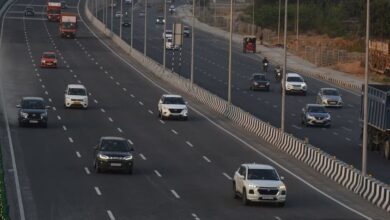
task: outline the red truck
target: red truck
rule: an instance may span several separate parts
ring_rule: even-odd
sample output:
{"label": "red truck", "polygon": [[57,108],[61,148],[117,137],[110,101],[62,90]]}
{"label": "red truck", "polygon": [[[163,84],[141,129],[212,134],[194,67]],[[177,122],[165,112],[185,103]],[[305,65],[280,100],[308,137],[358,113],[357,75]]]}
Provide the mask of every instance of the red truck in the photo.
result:
{"label": "red truck", "polygon": [[73,13],[61,13],[60,20],[59,30],[60,34],[61,37],[65,38],[65,37],[69,38],[73,38],[76,36],[77,26],[77,15]]}
{"label": "red truck", "polygon": [[61,8],[61,3],[59,2],[48,2],[47,5],[47,19],[50,21],[58,21],[60,20]]}

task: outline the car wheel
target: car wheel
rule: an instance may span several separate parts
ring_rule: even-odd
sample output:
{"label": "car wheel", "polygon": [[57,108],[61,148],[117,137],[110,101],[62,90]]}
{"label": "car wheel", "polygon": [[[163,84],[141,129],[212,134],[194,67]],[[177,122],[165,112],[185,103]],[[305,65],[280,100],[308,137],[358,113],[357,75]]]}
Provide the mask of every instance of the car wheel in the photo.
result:
{"label": "car wheel", "polygon": [[129,168],[129,169],[127,173],[129,174],[133,174],[133,167]]}
{"label": "car wheel", "polygon": [[43,128],[47,128],[48,127],[48,123],[46,122],[47,123],[43,123],[42,126]]}
{"label": "car wheel", "polygon": [[242,194],[242,201],[243,205],[249,205],[249,200],[247,199],[246,190],[244,187]]}
{"label": "car wheel", "polygon": [[279,202],[278,205],[280,207],[284,207],[285,206],[285,202]]}
{"label": "car wheel", "polygon": [[233,197],[234,199],[238,199],[238,197],[236,189],[236,185],[234,181],[233,182]]}

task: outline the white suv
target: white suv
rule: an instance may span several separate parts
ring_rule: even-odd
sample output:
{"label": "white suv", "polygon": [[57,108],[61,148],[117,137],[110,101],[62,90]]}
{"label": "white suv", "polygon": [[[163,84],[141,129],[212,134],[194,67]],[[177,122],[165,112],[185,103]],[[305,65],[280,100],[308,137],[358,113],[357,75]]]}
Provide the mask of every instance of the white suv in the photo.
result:
{"label": "white suv", "polygon": [[239,195],[241,197],[244,205],[246,205],[250,202],[267,202],[276,203],[280,206],[284,206],[286,201],[286,187],[282,181],[283,177],[279,177],[277,172],[271,165],[258,164],[252,163],[254,164],[242,164],[239,168],[234,175],[233,186],[234,196],[236,199]]}
{"label": "white suv", "polygon": [[86,88],[83,85],[79,84],[70,84],[66,87],[65,94],[65,100],[64,104],[66,108],[72,107],[75,106],[79,106],[86,109],[87,107],[88,109],[88,97]]}
{"label": "white suv", "polygon": [[177,117],[186,120],[188,119],[188,111],[187,104],[184,100],[180,95],[175,95],[163,94],[158,103],[158,114],[161,119],[169,118],[170,117]]}
{"label": "white suv", "polygon": [[293,93],[301,93],[304,95],[306,95],[307,91],[307,85],[305,81],[299,74],[295,73],[287,73],[286,77],[285,88],[286,94]]}

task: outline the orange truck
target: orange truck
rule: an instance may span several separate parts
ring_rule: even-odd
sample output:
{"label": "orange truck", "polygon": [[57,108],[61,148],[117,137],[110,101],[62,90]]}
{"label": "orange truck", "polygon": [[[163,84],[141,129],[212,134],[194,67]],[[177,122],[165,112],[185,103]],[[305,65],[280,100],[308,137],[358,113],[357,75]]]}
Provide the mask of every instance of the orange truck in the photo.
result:
{"label": "orange truck", "polygon": [[60,23],[59,28],[60,36],[64,38],[75,38],[77,29],[77,15],[73,13],[61,13],[60,19]]}
{"label": "orange truck", "polygon": [[61,3],[59,2],[49,2],[48,0],[47,7],[47,19],[50,21],[58,21],[60,20],[61,10]]}

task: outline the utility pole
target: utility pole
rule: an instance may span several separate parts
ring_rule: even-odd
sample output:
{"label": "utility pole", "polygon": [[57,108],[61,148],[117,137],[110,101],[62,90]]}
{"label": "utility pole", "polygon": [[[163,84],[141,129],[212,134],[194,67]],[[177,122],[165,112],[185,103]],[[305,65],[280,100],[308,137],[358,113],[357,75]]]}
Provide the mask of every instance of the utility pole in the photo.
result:
{"label": "utility pole", "polygon": [[299,47],[299,15],[300,5],[299,0],[297,0],[297,10],[296,25],[296,36],[297,46],[296,50],[298,51]]}
{"label": "utility pole", "polygon": [[191,84],[192,85],[194,81],[194,48],[195,28],[194,29],[195,23],[195,0],[193,0],[192,11],[193,12],[192,17],[192,25],[191,48],[191,74],[190,78]]}
{"label": "utility pole", "polygon": [[369,64],[369,48],[370,26],[370,0],[367,0],[366,23],[366,34],[365,51],[366,49],[365,58],[365,75],[364,96],[364,101],[363,106],[364,104],[363,121],[363,134],[362,153],[362,172],[363,176],[367,176],[367,153],[368,131],[368,94],[369,68],[368,70]]}
{"label": "utility pole", "polygon": [[231,87],[232,81],[231,83],[232,77],[232,41],[233,23],[233,0],[231,0],[230,5],[231,3],[230,10],[230,25],[229,42],[229,49],[228,74],[228,104],[232,104],[231,97]]}
{"label": "utility pole", "polygon": [[281,21],[280,23],[281,19],[281,0],[279,0],[279,8],[278,12],[279,10],[278,15],[278,31],[277,29],[278,37],[278,44],[280,44],[280,29],[281,23],[280,25]]}
{"label": "utility pole", "polygon": [[146,58],[147,38],[147,0],[144,1],[145,7],[145,12],[144,17],[145,15],[144,24],[144,55]]}
{"label": "utility pole", "polygon": [[286,80],[287,62],[287,12],[288,12],[287,8],[288,4],[288,0],[285,0],[285,4],[284,31],[284,62],[282,80],[282,95],[281,114],[281,131],[284,132],[285,130],[285,88]]}
{"label": "utility pole", "polygon": [[113,0],[111,0],[111,23],[110,28],[112,33],[113,31],[113,25],[114,15],[113,8],[114,4],[113,6]]}
{"label": "utility pole", "polygon": [[121,14],[119,15],[121,15],[120,19],[119,30],[119,35],[122,40],[122,29],[123,15],[123,0],[119,0],[121,1],[120,8]]}
{"label": "utility pole", "polygon": [[131,8],[132,6],[131,11],[131,35],[130,33],[131,37],[131,47],[133,50],[133,30],[134,30],[133,28],[134,24],[133,20],[134,18],[133,13],[134,15],[134,0],[131,0]]}
{"label": "utility pole", "polygon": [[253,3],[252,12],[252,31],[251,29],[252,35],[254,35],[254,31],[255,27],[254,28],[254,23],[255,17],[254,19],[255,13],[255,0],[253,0],[252,3]]}
{"label": "utility pole", "polygon": [[164,21],[163,32],[163,72],[165,72],[166,64],[166,25],[167,21],[166,14],[166,0],[164,0],[164,4],[163,8],[164,14],[163,23]]}

